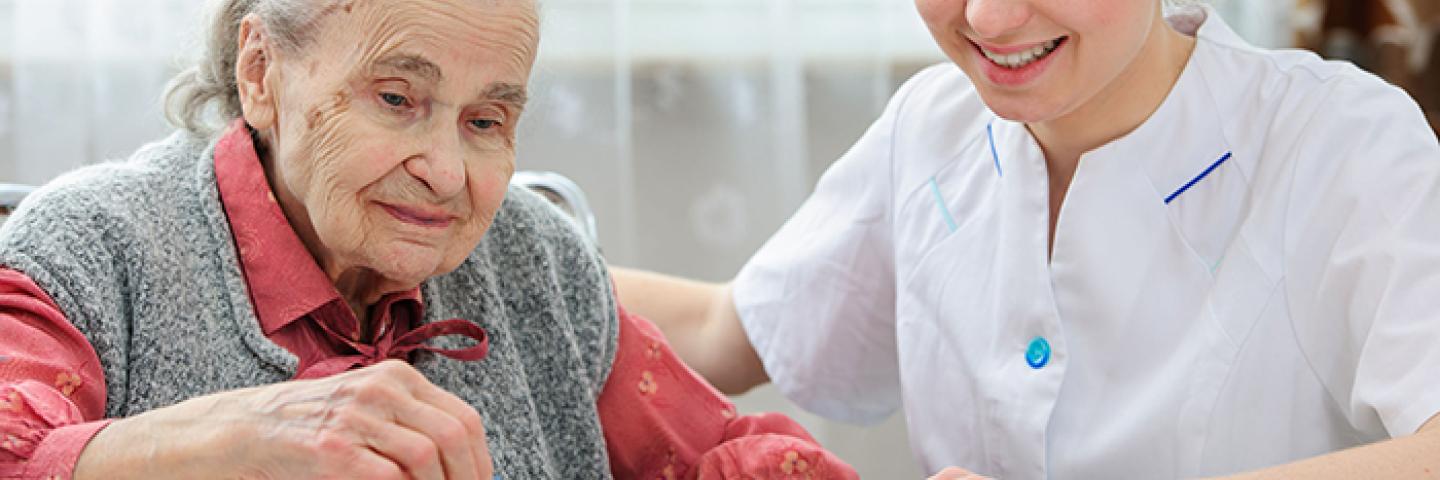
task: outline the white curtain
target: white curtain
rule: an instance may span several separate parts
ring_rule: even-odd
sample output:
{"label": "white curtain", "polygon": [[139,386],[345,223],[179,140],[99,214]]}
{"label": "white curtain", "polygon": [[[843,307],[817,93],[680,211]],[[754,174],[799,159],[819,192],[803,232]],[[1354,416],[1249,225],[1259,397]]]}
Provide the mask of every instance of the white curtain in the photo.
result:
{"label": "white curtain", "polygon": [[[598,213],[601,243],[612,262],[716,281],[728,279],[806,197],[817,177],[875,120],[895,86],[917,70],[942,58],[906,0],[546,0],[541,55],[534,77],[536,98],[522,131],[520,168],[554,170],[576,179],[587,190]],[[826,422],[799,412],[768,387],[738,399],[742,411],[783,411],[800,418],[825,445],[858,467],[864,478],[922,478],[908,446],[901,416],[877,427],[861,428]]]}
{"label": "white curtain", "polygon": [[122,158],[144,142],[161,138],[168,130],[160,113],[159,93],[175,68],[173,60],[186,40],[186,32],[198,23],[199,2],[192,0],[105,1],[85,0],[0,0],[0,182],[42,183],[67,170],[105,158]]}
{"label": "white curtain", "polygon": [[[532,104],[522,124],[519,169],[552,170],[571,177],[585,189],[598,216],[601,243],[611,262],[715,281],[728,279],[805,198],[818,176],[874,119],[895,87],[916,70],[942,59],[914,12],[911,0],[542,0],[542,52],[533,76]],[[103,159],[122,158],[139,146],[168,134],[158,102],[165,83],[193,50],[202,22],[200,0],[0,0],[0,182],[40,184],[67,170]],[[858,467],[864,478],[922,478],[908,447],[900,415],[870,429],[835,424],[798,412],[768,387],[738,399],[743,411],[780,410],[797,416],[829,447]],[[1222,8],[1242,10],[1251,38],[1270,39],[1281,8],[1261,8],[1248,1],[1220,0]]]}

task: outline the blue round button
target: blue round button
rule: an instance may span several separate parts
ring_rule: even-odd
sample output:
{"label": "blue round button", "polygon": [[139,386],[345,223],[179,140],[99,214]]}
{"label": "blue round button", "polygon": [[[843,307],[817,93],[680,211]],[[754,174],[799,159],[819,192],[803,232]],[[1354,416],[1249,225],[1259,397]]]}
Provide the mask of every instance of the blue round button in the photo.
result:
{"label": "blue round button", "polygon": [[1033,369],[1041,369],[1047,365],[1051,357],[1051,347],[1048,341],[1043,337],[1035,337],[1029,344],[1026,353],[1026,360],[1028,365]]}

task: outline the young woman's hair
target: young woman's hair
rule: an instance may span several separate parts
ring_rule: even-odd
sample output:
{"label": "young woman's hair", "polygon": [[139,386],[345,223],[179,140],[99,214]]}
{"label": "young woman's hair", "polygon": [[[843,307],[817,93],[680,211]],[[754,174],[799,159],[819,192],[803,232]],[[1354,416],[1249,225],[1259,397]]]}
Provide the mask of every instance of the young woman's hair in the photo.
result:
{"label": "young woman's hair", "polygon": [[213,0],[210,4],[211,18],[203,34],[204,46],[196,62],[171,80],[165,93],[165,114],[171,125],[201,134],[212,133],[242,114],[235,76],[239,29],[242,19],[251,14],[256,14],[272,47],[291,52],[297,51],[309,43],[311,26],[337,0]]}

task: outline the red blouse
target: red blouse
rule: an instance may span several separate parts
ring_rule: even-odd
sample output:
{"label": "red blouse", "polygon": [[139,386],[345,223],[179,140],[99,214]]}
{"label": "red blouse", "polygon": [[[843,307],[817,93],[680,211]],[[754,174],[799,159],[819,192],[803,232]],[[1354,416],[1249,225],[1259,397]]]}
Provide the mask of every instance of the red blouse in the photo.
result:
{"label": "red blouse", "polygon": [[[408,359],[411,351],[425,349],[460,360],[481,360],[485,354],[484,331],[470,321],[456,320],[419,325],[424,306],[418,289],[385,296],[370,312],[376,327],[362,333],[355,317],[288,224],[269,186],[247,130],[239,121],[223,135],[215,154],[217,181],[260,326],[267,337],[299,357],[298,378],[324,377],[391,358]],[[615,478],[667,479],[705,477],[788,478],[858,478],[854,470],[824,450],[793,420],[778,414],[737,416],[733,405],[679,360],[653,323],[620,309],[619,351],[597,405]],[[68,479],[87,441],[113,420],[104,418],[104,377],[95,351],[49,296],[22,272],[0,268],[0,366],[0,478]],[[463,335],[479,341],[474,347],[454,351],[433,349],[423,341],[441,335]]]}

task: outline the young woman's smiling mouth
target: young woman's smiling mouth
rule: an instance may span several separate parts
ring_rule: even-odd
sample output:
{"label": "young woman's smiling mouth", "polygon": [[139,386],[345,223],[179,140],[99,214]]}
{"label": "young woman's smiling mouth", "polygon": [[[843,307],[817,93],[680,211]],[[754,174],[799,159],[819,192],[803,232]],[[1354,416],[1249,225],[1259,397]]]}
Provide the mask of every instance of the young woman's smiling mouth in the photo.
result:
{"label": "young woman's smiling mouth", "polygon": [[978,57],[985,76],[994,84],[1004,86],[1023,86],[1041,75],[1051,62],[1057,52],[1067,45],[1069,40],[1069,36],[1062,36],[1043,42],[1019,45],[993,45],[970,40]]}

